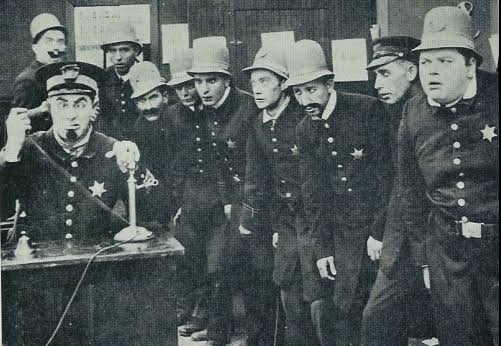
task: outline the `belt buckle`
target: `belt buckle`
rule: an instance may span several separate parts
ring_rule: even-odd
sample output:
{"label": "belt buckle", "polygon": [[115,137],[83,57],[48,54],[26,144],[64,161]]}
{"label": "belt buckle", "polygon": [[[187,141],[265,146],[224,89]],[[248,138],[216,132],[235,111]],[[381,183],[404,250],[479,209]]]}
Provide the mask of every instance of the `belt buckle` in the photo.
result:
{"label": "belt buckle", "polygon": [[467,222],[461,222],[462,235],[466,238],[475,238],[479,239],[482,238],[482,227],[483,223]]}

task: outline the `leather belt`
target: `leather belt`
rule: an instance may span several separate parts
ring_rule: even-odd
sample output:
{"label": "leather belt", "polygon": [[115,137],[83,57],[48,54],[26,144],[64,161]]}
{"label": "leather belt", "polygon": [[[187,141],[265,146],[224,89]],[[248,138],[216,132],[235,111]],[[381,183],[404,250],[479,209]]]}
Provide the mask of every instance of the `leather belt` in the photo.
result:
{"label": "leather belt", "polygon": [[460,235],[466,238],[487,239],[499,239],[499,224],[489,224],[472,222],[468,222],[456,221],[455,226],[453,229],[455,234]]}

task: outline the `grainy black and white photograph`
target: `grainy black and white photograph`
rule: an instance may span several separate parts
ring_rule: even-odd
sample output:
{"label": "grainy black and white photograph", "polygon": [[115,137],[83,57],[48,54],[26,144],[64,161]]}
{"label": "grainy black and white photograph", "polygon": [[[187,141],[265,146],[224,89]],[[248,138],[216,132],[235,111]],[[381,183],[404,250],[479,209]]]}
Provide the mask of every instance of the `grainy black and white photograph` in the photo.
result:
{"label": "grainy black and white photograph", "polygon": [[0,141],[1,321],[1,346],[225,346],[499,346],[499,0],[0,0]]}

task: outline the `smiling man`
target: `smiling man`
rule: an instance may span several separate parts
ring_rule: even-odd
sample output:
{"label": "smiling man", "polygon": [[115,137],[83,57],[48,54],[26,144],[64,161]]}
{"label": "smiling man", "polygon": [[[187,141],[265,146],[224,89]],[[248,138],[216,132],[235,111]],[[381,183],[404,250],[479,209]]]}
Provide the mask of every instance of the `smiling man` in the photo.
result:
{"label": "smiling man", "polygon": [[[140,152],[133,142],[119,142],[93,130],[98,82],[103,71],[94,65],[78,62],[62,62],[46,65],[37,71],[37,80],[46,85],[53,124],[52,129],[27,136],[25,132],[32,129],[26,108],[12,108],[7,119],[7,143],[0,153],[0,171],[2,178],[1,191],[10,190],[19,200],[26,217],[19,219],[17,231],[25,231],[27,236],[36,241],[72,239],[96,241],[102,237],[109,237],[127,225],[127,221],[112,210],[118,199],[127,202],[128,194],[125,172],[136,167]],[[153,220],[149,201],[145,192],[146,188],[137,192],[138,221]],[[140,169],[136,174],[146,174],[145,169]]]}
{"label": "smiling man", "polygon": [[[55,16],[49,13],[42,13],[34,18],[30,25],[30,30],[33,41],[32,49],[35,54],[35,60],[18,75],[14,82],[12,93],[13,97],[12,106],[33,109],[39,107],[47,98],[47,94],[44,86],[36,82],[35,75],[35,71],[39,68],[47,64],[59,62],[63,60],[66,56],[66,37],[67,33],[66,29]],[[40,111],[40,115],[31,120],[31,131],[34,132],[49,129],[52,124],[50,115],[45,104]]]}
{"label": "smiling man", "polygon": [[[333,72],[328,69],[322,48],[318,43],[310,40],[300,40],[293,46],[288,65],[290,76],[285,85],[291,86],[295,97],[307,115],[297,128],[302,175],[302,194],[308,219],[313,251],[310,265],[317,266],[319,274],[327,286],[318,291],[307,294],[318,312],[319,325],[334,329],[335,340],[329,340],[324,344],[358,344],[362,312],[375,276],[375,265],[367,255],[369,237],[379,239],[384,227],[383,216],[386,212],[388,191],[391,186],[391,160],[384,104],[373,97],[338,92],[334,89]],[[328,284],[335,281],[333,286]],[[323,322],[334,319],[328,323]]]}
{"label": "smiling man", "polygon": [[398,143],[398,180],[401,197],[398,205],[400,226],[406,232],[414,245],[411,252],[413,264],[423,272],[423,279],[431,291],[439,343],[446,345],[499,345],[499,99],[497,77],[477,69],[483,60],[474,43],[472,22],[469,11],[454,7],[436,7],[425,15],[422,42],[415,50],[419,53],[419,74],[424,93],[411,99],[404,108]]}
{"label": "smiling man", "polygon": [[109,57],[111,61],[112,65],[106,69],[102,87],[99,96],[99,110],[101,114],[98,125],[101,132],[118,139],[130,139],[135,123],[139,114],[137,109],[131,98],[132,92],[132,88],[129,79],[129,72],[132,66],[138,62],[138,56],[142,50],[142,46],[137,35],[133,24],[129,22],[119,22],[109,28],[107,32],[107,38],[102,48]]}

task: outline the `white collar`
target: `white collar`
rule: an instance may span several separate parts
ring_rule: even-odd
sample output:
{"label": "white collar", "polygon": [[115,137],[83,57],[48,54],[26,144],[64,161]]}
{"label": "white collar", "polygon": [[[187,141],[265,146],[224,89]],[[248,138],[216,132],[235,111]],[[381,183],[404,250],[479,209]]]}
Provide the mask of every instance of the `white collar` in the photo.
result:
{"label": "white collar", "polygon": [[336,106],[337,102],[337,94],[335,90],[334,89],[331,93],[330,97],[326,106],[322,114],[321,119],[325,121],[326,120],[328,120],[330,116],[333,112]]}
{"label": "white collar", "polygon": [[270,115],[267,109],[263,109],[263,123],[265,123],[272,120],[276,121],[288,105],[290,101],[290,96],[287,95],[283,100],[282,100],[278,102],[282,102],[278,105],[276,112],[277,113],[273,116]]}
{"label": "white collar", "polygon": [[[473,78],[468,85],[464,95],[456,100],[444,106],[447,108],[451,107],[457,103],[462,99],[470,99],[474,97],[477,93],[477,82],[476,78]],[[428,97],[427,99],[430,106],[439,107],[443,106],[442,105]]]}
{"label": "white collar", "polygon": [[196,110],[195,106],[191,106],[187,107],[192,111],[195,112],[197,110],[201,110],[203,109],[203,105],[204,104],[200,103],[197,108]]}
{"label": "white collar", "polygon": [[222,97],[213,107],[214,109],[218,109],[226,100],[230,92],[231,88],[232,87],[227,87]]}

